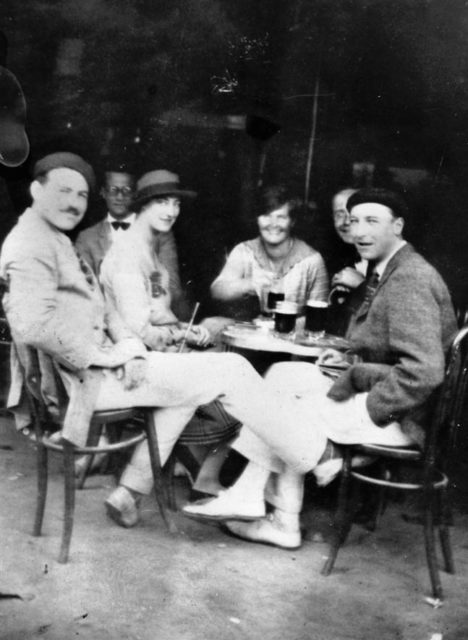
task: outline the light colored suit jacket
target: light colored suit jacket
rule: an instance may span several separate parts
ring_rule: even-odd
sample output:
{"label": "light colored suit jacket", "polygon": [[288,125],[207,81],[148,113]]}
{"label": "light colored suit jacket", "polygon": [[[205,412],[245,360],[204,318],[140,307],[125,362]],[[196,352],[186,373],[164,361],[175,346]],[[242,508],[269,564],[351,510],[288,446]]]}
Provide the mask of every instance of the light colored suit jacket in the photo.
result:
{"label": "light colored suit jacket", "polygon": [[[127,328],[114,308],[105,301],[95,277],[87,265],[81,264],[68,237],[49,224],[30,208],[21,217],[4,242],[0,258],[0,275],[7,281],[8,289],[3,301],[13,340],[21,353],[23,347],[30,347],[46,353],[57,365],[75,374],[71,378],[76,384],[69,393],[73,400],[66,417],[65,432],[70,426],[75,434],[80,431],[79,443],[75,438],[75,444],[83,444],[93,407],[86,397],[76,398],[74,393],[81,388],[99,389],[99,371],[88,367],[103,353],[123,362],[147,352],[140,339]],[[13,366],[9,403],[10,407],[21,399],[21,368]]]}
{"label": "light colored suit jacket", "polygon": [[[180,279],[177,247],[173,233],[171,232],[158,234],[155,243],[155,250],[159,259],[169,272],[170,280],[170,287],[173,309],[177,316],[183,318],[187,315],[186,302]],[[80,255],[88,262],[95,274],[99,277],[101,264],[112,244],[112,238],[110,222],[106,219],[82,231],[78,236],[76,242],[76,248]]]}

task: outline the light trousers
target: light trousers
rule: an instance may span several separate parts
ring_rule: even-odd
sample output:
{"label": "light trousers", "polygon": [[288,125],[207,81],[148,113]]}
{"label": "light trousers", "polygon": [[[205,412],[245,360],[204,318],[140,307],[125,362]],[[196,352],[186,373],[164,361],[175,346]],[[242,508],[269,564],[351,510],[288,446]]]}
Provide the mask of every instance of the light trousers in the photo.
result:
{"label": "light trousers", "polygon": [[[151,352],[147,354],[148,370],[144,381],[137,389],[125,390],[122,381],[110,370],[105,371],[96,405],[97,410],[131,407],[155,407],[155,420],[162,464],[166,461],[174,445],[198,406],[219,399],[227,411],[241,422],[261,440],[269,443],[276,455],[281,456],[285,463],[301,472],[309,470],[316,457],[308,452],[314,442],[309,417],[296,398],[270,386],[241,355],[229,353],[196,353],[182,354]],[[147,442],[137,445],[130,462],[121,477],[121,484],[141,493],[150,493],[152,486],[152,475]],[[291,440],[287,437],[289,429],[297,429],[297,437]]]}
{"label": "light trousers", "polygon": [[[302,467],[304,471],[313,470],[323,453],[328,439],[343,444],[372,443],[393,446],[406,446],[413,443],[396,422],[382,428],[373,423],[366,408],[367,393],[361,393],[341,402],[330,399],[326,395],[333,382],[330,378],[322,374],[318,366],[304,362],[285,362],[273,365],[266,374],[265,380],[271,390],[295,399],[305,420],[301,420],[300,425],[292,420],[288,422],[284,434],[284,441],[300,455],[301,449],[307,442],[307,449],[302,451],[302,458],[308,462]],[[250,429],[243,428],[232,447],[258,466],[272,471],[265,493],[267,501],[286,512],[297,513],[301,510],[303,494],[303,479],[299,466],[289,467],[279,447],[272,448],[269,444],[268,435],[262,436]],[[307,425],[309,439],[300,431],[305,421]]]}

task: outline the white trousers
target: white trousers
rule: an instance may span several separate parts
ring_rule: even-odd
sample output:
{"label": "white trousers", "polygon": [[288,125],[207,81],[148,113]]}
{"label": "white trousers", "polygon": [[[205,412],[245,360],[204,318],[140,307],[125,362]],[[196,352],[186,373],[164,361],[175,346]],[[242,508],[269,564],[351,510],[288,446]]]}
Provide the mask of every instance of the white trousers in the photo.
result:
{"label": "white trousers", "polygon": [[[302,470],[313,470],[323,453],[328,439],[343,444],[372,443],[393,446],[406,446],[412,443],[411,439],[403,433],[398,423],[394,422],[382,428],[373,423],[366,408],[367,393],[360,393],[343,402],[334,401],[326,396],[333,381],[321,373],[318,366],[304,362],[286,362],[273,365],[266,374],[265,379],[269,388],[296,400],[299,412],[307,418],[299,424],[292,419],[288,424],[284,434],[284,440],[288,442],[288,447],[301,452],[304,463]],[[262,436],[250,429],[242,428],[238,438],[231,446],[256,464],[273,472],[267,487],[266,494],[268,501],[283,510],[295,513],[299,513],[302,502],[302,477],[294,478],[294,470],[300,475],[301,469],[297,464],[293,469],[287,465],[284,457],[279,449],[274,450],[268,443],[268,435]],[[307,434],[302,433],[301,428],[305,422]]]}
{"label": "white trousers", "polygon": [[[197,353],[181,354],[152,352],[148,354],[148,371],[145,381],[137,388],[127,392],[112,371],[107,370],[101,385],[96,405],[97,410],[130,407],[155,407],[155,419],[162,463],[166,461],[174,445],[198,406],[219,398],[227,411],[271,446],[276,455],[281,456],[285,463],[302,472],[311,468],[309,449],[314,441],[309,418],[296,398],[268,386],[266,382],[243,357],[232,353]],[[121,484],[141,493],[149,493],[152,487],[152,476],[147,442],[137,446],[130,462],[122,475]],[[297,437],[292,440],[285,436],[291,427],[298,431]]]}

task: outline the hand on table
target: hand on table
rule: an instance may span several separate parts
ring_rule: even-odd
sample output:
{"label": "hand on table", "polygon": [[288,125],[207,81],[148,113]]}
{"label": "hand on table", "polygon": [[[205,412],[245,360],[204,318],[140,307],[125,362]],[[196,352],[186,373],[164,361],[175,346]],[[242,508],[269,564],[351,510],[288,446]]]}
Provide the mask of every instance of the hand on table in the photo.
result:
{"label": "hand on table", "polygon": [[350,366],[350,362],[342,352],[331,348],[327,348],[320,354],[317,360],[317,365],[321,365],[334,367],[347,368]]}

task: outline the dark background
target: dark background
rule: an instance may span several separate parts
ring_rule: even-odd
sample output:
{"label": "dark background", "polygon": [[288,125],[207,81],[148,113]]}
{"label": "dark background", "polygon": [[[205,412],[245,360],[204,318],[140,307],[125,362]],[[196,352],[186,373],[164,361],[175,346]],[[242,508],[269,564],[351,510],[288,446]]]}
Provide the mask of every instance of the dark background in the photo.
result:
{"label": "dark background", "polygon": [[[109,0],[1,0],[0,27],[9,40],[7,66],[20,79],[27,101],[31,157],[18,169],[1,168],[13,206],[3,205],[1,229],[2,238],[27,203],[32,163],[44,153],[65,148],[82,154],[100,172],[110,157],[130,162],[137,173],[156,168],[170,168],[181,175],[182,182],[200,193],[194,204],[185,205],[176,226],[183,276],[194,299],[204,300],[209,284],[222,265],[226,252],[238,241],[252,236],[252,197],[256,184],[279,180],[287,183],[306,201],[298,232],[329,259],[334,252],[330,213],[330,195],[339,188],[351,184],[392,184],[396,179],[412,206],[414,215],[406,235],[444,274],[456,302],[467,300],[465,244],[468,238],[466,164],[468,137],[468,3],[453,0]],[[105,213],[97,195],[91,201],[87,225]],[[358,176],[356,163],[371,164],[374,173]]]}

